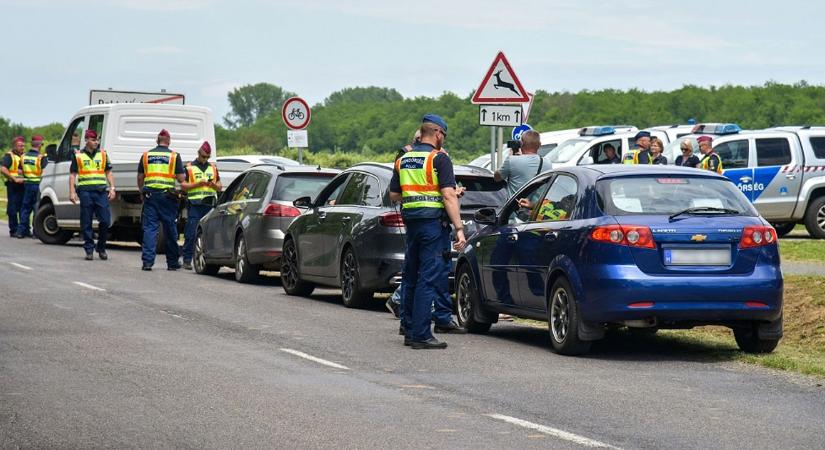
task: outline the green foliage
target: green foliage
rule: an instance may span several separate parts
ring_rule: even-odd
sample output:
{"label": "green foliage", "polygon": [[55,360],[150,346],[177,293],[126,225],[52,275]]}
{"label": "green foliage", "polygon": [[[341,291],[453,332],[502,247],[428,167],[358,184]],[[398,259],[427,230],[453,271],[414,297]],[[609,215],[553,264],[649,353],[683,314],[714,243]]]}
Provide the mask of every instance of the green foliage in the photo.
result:
{"label": "green foliage", "polygon": [[252,85],[247,85],[234,89],[227,94],[231,110],[224,119],[227,126],[231,128],[248,127],[255,123],[260,118],[266,116],[275,111],[279,111],[285,100],[296,95],[270,83],[259,83]]}
{"label": "green foliage", "polygon": [[[737,122],[746,130],[786,124],[825,124],[825,86],[813,86],[802,81],[791,85],[769,82],[762,86],[749,87],[728,85],[708,88],[688,85],[670,92],[608,89],[597,91],[582,91],[577,93],[537,91],[529,122],[541,132],[599,124],[628,124],[643,127],[686,122],[690,117],[702,122]],[[477,125],[478,106],[470,103],[469,98],[447,93],[435,98],[427,97],[404,98],[394,89],[375,87],[354,87],[333,93],[321,103],[313,107],[307,161],[322,154],[338,168],[347,161],[375,160],[389,162],[397,149],[409,142],[423,115],[429,111],[442,115],[450,126],[446,145],[454,161],[465,162],[489,151],[489,129]],[[245,147],[257,153],[279,153],[286,144],[286,129],[277,110],[261,117],[252,125],[235,129],[221,129],[217,131],[219,151],[234,147]]]}

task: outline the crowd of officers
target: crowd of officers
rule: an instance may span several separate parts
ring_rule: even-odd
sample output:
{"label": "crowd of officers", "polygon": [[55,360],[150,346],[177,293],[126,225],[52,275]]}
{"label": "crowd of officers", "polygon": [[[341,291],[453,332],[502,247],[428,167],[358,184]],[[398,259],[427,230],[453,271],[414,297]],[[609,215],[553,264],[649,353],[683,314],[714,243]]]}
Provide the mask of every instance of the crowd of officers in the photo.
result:
{"label": "crowd of officers", "polygon": [[[456,184],[452,161],[443,146],[447,136],[448,124],[438,115],[426,114],[412,143],[404,147],[397,156],[390,188],[390,199],[401,206],[401,212],[406,228],[405,266],[394,309],[401,320],[399,334],[404,335],[404,344],[414,349],[444,349],[448,344],[435,338],[433,333],[461,333],[465,331],[453,321],[449,282],[452,250],[460,251],[466,244],[460,213],[459,198],[464,190]],[[209,162],[211,147],[207,141],[202,144],[196,159],[184,164],[177,153],[170,149],[171,136],[167,130],[161,130],[157,137],[157,146],[143,153],[137,167],[137,181],[143,203],[142,220],[142,271],[153,270],[159,229],[163,229],[167,270],[191,269],[197,222],[213,207],[222,188],[219,173],[214,163]],[[81,230],[86,260],[93,260],[95,251],[102,260],[107,260],[106,243],[110,222],[109,201],[115,198],[116,192],[111,163],[105,151],[100,148],[97,133],[92,129],[85,131],[86,147],[76,152],[71,164],[69,183],[70,200],[81,205]],[[33,136],[30,150],[25,152],[25,141],[21,136],[14,139],[13,150],[3,157],[0,169],[8,188],[9,235],[19,238],[31,236],[29,218],[38,201],[40,177],[48,161],[40,152],[43,136]],[[508,158],[495,174],[496,181],[506,181],[510,194],[515,193],[532,177],[548,169],[537,152],[541,144],[539,134],[531,130],[522,135],[521,153]],[[635,135],[636,149],[626,153],[622,162],[611,145],[604,145],[605,163],[646,164],[667,164],[663,143],[644,130]],[[709,135],[697,138],[703,159],[693,155],[690,139],[681,143],[682,154],[675,164],[722,172],[722,160],[713,151]],[[181,265],[176,222],[181,198],[175,187],[177,181],[186,195],[187,217]],[[548,214],[565,215],[564,210],[550,205],[541,205]],[[98,221],[98,239],[95,244],[92,224],[94,216]],[[451,225],[454,231],[455,243],[450,243]]]}
{"label": "crowd of officers", "polygon": [[[142,218],[142,270],[151,271],[155,261],[158,233],[162,227],[165,240],[167,270],[191,269],[197,222],[216,204],[217,195],[222,189],[219,173],[214,163],[210,162],[211,146],[206,140],[199,148],[197,159],[183,164],[178,153],[169,148],[171,137],[166,129],[159,131],[156,147],[143,153],[137,164],[137,182],[143,203]],[[116,191],[111,162],[105,150],[99,148],[99,139],[95,130],[90,129],[85,132],[85,147],[76,151],[71,161],[69,181],[69,197],[71,202],[80,205],[80,223],[86,260],[93,261],[95,251],[101,260],[107,260],[106,244],[111,220],[109,201],[115,199]],[[16,137],[13,141],[13,150],[5,154],[0,164],[0,170],[7,185],[9,228],[10,236],[20,238],[31,236],[30,218],[39,200],[39,186],[43,169],[49,161],[40,153],[43,137],[35,135],[32,139],[32,148],[26,153],[24,137]],[[174,188],[177,181],[185,193],[187,217],[182,265],[176,221],[182,195]],[[97,243],[94,239],[93,218],[98,220]]]}

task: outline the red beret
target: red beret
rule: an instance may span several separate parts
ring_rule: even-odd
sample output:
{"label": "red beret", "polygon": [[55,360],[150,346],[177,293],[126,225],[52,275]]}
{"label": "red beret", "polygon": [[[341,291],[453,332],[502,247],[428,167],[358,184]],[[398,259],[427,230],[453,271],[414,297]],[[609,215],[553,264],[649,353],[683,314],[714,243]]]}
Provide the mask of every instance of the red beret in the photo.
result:
{"label": "red beret", "polygon": [[202,145],[200,146],[199,150],[205,151],[204,152],[209,155],[210,153],[211,155],[211,146],[208,141],[204,141]]}
{"label": "red beret", "polygon": [[44,137],[41,135],[33,135],[31,139],[32,142],[39,141],[44,141]]}
{"label": "red beret", "polygon": [[85,139],[97,139],[97,134],[94,130],[90,129],[87,129],[85,133]]}
{"label": "red beret", "polygon": [[23,143],[25,143],[25,140],[23,136],[17,136],[13,138],[12,142],[15,143],[19,141]]}
{"label": "red beret", "polygon": [[166,129],[162,129],[158,134],[158,138],[163,137],[170,138],[170,134]]}
{"label": "red beret", "polygon": [[712,137],[705,135],[697,137],[697,141],[698,143],[707,142],[709,143],[712,142]]}

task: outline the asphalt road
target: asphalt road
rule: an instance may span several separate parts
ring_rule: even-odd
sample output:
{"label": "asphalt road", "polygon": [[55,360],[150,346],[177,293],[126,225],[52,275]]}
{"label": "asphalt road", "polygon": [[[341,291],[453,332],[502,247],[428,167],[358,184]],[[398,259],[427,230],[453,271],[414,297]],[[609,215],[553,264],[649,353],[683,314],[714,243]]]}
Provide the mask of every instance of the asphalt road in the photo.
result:
{"label": "asphalt road", "polygon": [[641,342],[621,335],[599,344],[586,358],[562,357],[548,351],[545,329],[509,323],[495,325],[488,335],[445,336],[451,347],[442,351],[412,350],[403,346],[397,323],[377,300],[372,310],[353,310],[342,307],[335,291],[322,291],[308,299],[285,296],[276,277],[268,277],[256,285],[239,285],[225,269],[216,278],[162,270],[165,265],[160,259],[152,272],[141,272],[138,249],[125,247],[110,249],[110,261],[86,262],[78,244],[54,247],[31,240],[1,239],[0,249],[0,447],[174,447],[189,448],[264,447],[287,448],[578,448],[599,445],[632,448],[825,448],[825,389],[820,381],[706,357],[700,347],[675,346],[659,336]]}

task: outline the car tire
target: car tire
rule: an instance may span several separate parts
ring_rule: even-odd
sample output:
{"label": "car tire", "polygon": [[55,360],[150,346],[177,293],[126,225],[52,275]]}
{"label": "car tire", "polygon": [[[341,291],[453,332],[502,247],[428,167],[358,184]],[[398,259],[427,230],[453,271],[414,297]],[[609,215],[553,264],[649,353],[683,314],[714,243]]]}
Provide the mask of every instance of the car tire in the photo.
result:
{"label": "car tire", "polygon": [[579,327],[581,320],[577,302],[568,280],[560,277],[552,286],[547,310],[549,331],[552,350],[559,354],[571,356],[586,354],[589,350],[592,342],[581,340],[578,335]]}
{"label": "car tire", "polygon": [[193,257],[193,266],[196,273],[203,275],[216,275],[218,272],[220,267],[218,265],[210,264],[206,262],[205,254],[203,232],[198,232],[194,246]]}
{"label": "car tire", "polygon": [[344,306],[351,308],[359,308],[363,307],[373,299],[373,292],[362,288],[360,284],[360,276],[358,263],[354,253],[351,248],[347,248],[344,253],[341,259],[341,280],[342,298]]}
{"label": "car tire", "polygon": [[771,353],[777,346],[780,339],[760,339],[756,323],[748,326],[734,328],[733,332],[735,340],[739,348],[745,353],[760,354]]}
{"label": "car tire", "polygon": [[489,331],[492,325],[490,322],[480,322],[476,320],[477,310],[480,306],[478,292],[472,272],[467,263],[463,264],[459,270],[456,280],[456,315],[458,324],[471,333],[483,334]]}
{"label": "car tire", "polygon": [[807,230],[812,238],[821,239],[825,239],[825,196],[822,196],[813,200],[809,205],[805,214],[804,221]]}
{"label": "car tire", "polygon": [[286,294],[294,296],[309,296],[313,291],[315,287],[312,283],[300,280],[300,274],[298,268],[298,258],[297,249],[294,240],[289,239],[284,242],[281,269],[281,282]]}
{"label": "car tire", "polygon": [[38,209],[34,217],[33,230],[34,235],[43,243],[51,245],[62,245],[67,243],[74,235],[73,231],[61,229],[58,225],[56,215],[52,203],[46,203]]}
{"label": "car tire", "polygon": [[779,223],[771,224],[775,229],[778,237],[784,237],[789,233],[795,228],[796,224],[794,221],[789,223]]}
{"label": "car tire", "polygon": [[258,279],[260,272],[260,266],[249,263],[247,245],[244,237],[241,233],[236,240],[234,255],[235,269],[235,280],[241,283],[251,283]]}

